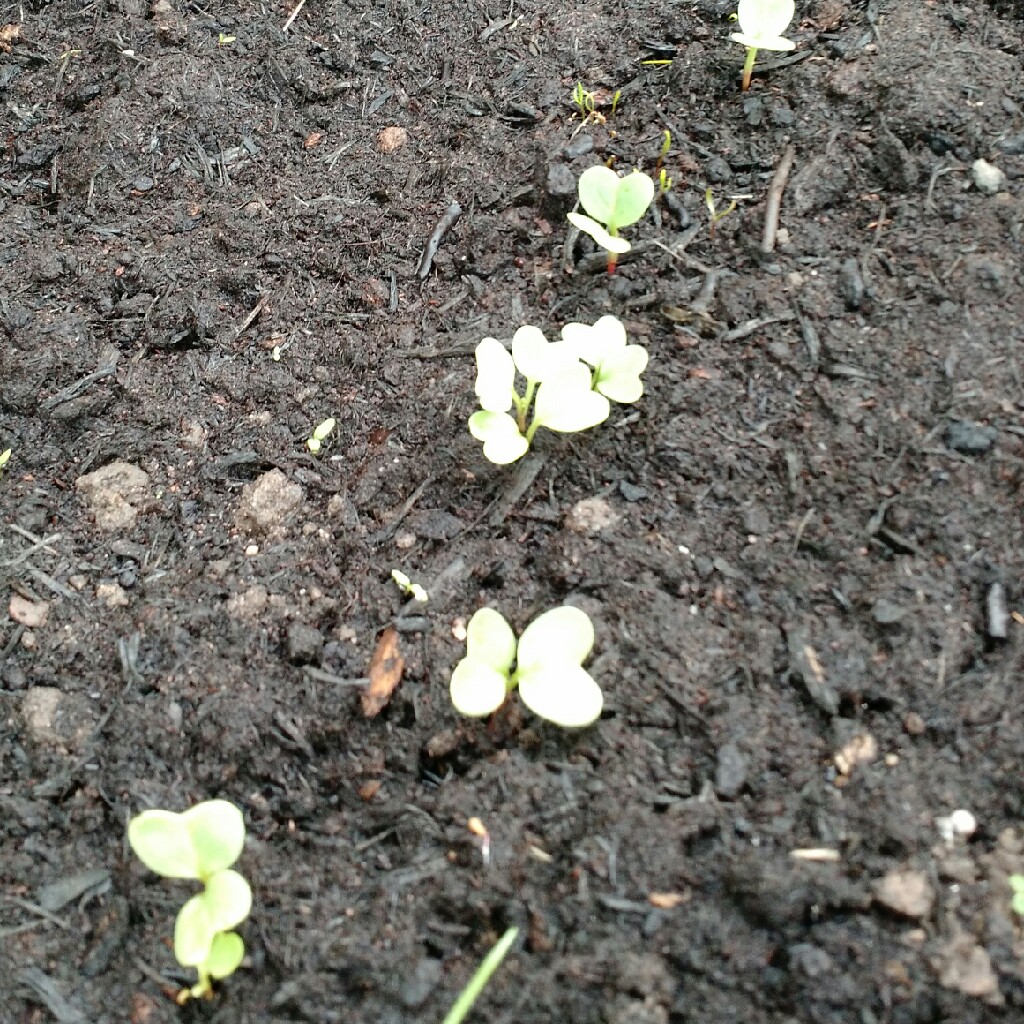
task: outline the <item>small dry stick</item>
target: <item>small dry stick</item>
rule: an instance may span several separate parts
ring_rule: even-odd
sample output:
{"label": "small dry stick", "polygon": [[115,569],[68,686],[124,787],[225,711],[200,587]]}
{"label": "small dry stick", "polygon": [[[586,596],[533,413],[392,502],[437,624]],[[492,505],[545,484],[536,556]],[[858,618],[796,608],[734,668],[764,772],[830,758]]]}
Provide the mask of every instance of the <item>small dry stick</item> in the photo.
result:
{"label": "small dry stick", "polygon": [[761,249],[765,253],[773,253],[775,246],[780,213],[782,196],[795,158],[795,149],[794,145],[788,145],[773,177],[768,193],[766,208],[764,230]]}
{"label": "small dry stick", "polygon": [[298,15],[302,10],[306,1],[307,0],[300,0],[289,16],[282,29],[282,33],[287,33]]}

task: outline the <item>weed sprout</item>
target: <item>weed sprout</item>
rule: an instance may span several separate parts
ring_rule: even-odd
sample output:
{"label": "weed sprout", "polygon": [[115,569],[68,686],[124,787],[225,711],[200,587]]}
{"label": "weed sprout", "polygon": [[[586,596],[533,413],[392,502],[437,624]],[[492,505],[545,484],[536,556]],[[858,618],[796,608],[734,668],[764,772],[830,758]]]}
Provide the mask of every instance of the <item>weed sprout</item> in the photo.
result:
{"label": "weed sprout", "polygon": [[742,91],[748,90],[758,49],[774,51],[792,51],[796,44],[782,36],[794,16],[795,0],[738,0],[737,19],[741,31],[730,35],[730,39],[746,47],[746,57],[743,72]]}
{"label": "weed sprout", "polygon": [[640,220],[652,202],[655,192],[654,180],[642,172],[636,171],[623,177],[604,165],[589,167],[581,174],[578,184],[579,204],[586,211],[586,215],[571,211],[567,216],[572,224],[593,238],[596,243],[608,252],[608,273],[614,273],[618,256],[630,250],[630,243],[619,236],[619,230]]}

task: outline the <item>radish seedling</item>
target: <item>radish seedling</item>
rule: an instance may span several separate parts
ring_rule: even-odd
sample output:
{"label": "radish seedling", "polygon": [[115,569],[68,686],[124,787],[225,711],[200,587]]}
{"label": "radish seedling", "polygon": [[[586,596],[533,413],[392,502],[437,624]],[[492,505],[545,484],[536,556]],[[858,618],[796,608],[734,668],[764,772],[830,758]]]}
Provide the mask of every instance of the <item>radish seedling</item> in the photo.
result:
{"label": "radish seedling", "polygon": [[538,716],[565,728],[585,727],[597,720],[602,710],[603,696],[599,686],[581,666],[593,648],[594,630],[590,618],[578,608],[563,606],[542,614],[529,625],[517,642],[511,627],[497,611],[489,608],[478,609],[467,625],[467,654],[454,669],[450,685],[451,698],[456,710],[468,717],[484,717],[497,710],[512,690],[518,687],[522,702]]}
{"label": "radish seedling", "polygon": [[[557,432],[570,433],[584,430],[603,422],[610,413],[609,399],[592,390],[591,371],[563,343],[550,344],[538,328],[524,325],[517,330],[512,340],[511,353],[495,338],[485,338],[476,348],[477,375],[475,389],[482,409],[469,419],[469,430],[474,437],[483,442],[485,458],[496,464],[503,465],[516,461],[527,452],[537,430],[542,426]],[[522,395],[515,389],[516,370],[527,380]]]}
{"label": "radish seedling", "polygon": [[232,930],[248,916],[251,906],[251,890],[245,879],[231,868],[241,853],[244,844],[245,830],[242,812],[234,805],[222,799],[201,803],[181,814],[163,810],[147,810],[132,819],[128,828],[128,840],[134,852],[149,869],[166,878],[194,879],[203,883],[204,889],[185,903],[177,915],[174,932],[174,954],[181,966],[197,968],[199,978],[198,984],[178,994],[179,1003],[211,994],[212,980],[226,978],[238,968],[244,956],[244,945],[240,936]]}
{"label": "radish seedling", "polygon": [[307,447],[312,454],[316,455],[321,451],[323,443],[333,431],[336,425],[336,420],[333,418],[328,418],[319,424],[313,431],[311,435],[306,442]]}
{"label": "radish seedling", "polygon": [[408,575],[398,569],[391,569],[391,576],[393,580],[403,593],[417,602],[421,603],[425,603],[429,600],[427,591],[418,583],[412,581]]}
{"label": "radish seedling", "polygon": [[0,476],[3,475],[4,468],[10,460],[12,453],[12,449],[8,448],[0,454]]}
{"label": "radish seedling", "polygon": [[643,346],[627,343],[625,327],[615,316],[603,316],[592,325],[574,322],[565,325],[561,332],[563,343],[573,355],[593,369],[592,382],[593,389],[610,400],[622,404],[630,404],[639,400],[643,393],[643,386],[640,377],[648,365],[648,353]]}
{"label": "radish seedling", "polygon": [[1013,893],[1011,904],[1012,909],[1019,915],[1024,916],[1024,875],[1017,874],[1009,876],[1008,881]]}
{"label": "radish seedling", "polygon": [[631,249],[630,243],[618,235],[619,230],[640,220],[654,199],[655,187],[653,180],[643,172],[635,171],[623,177],[604,165],[597,165],[582,172],[578,184],[579,204],[586,211],[586,215],[571,211],[567,216],[572,224],[593,238],[596,243],[608,252],[608,273],[614,273],[618,256]]}
{"label": "radish seedling", "polygon": [[737,18],[741,31],[730,35],[730,39],[747,47],[742,82],[742,91],[749,90],[752,72],[758,50],[787,51],[795,49],[795,44],[782,36],[794,16],[795,0],[738,0]]}

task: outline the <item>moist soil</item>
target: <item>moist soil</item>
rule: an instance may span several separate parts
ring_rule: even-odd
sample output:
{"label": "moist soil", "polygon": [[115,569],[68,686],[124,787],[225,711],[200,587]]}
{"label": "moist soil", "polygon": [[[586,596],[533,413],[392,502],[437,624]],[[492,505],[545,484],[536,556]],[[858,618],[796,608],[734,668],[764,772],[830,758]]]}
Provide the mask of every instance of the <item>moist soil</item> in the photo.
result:
{"label": "moist soil", "polygon": [[[727,2],[585,4],[339,2],[198,4],[179,0],[37,1],[3,6],[0,448],[14,452],[0,482],[0,905],[1,1019],[6,1022],[414,1022],[439,1020],[490,946],[512,925],[520,936],[474,1013],[495,1022],[929,1022],[1021,1019],[1024,944],[1007,877],[1024,868],[1021,701],[1024,666],[1024,263],[1024,28],[1017,3],[815,0],[797,3],[793,54],[763,53],[746,95]],[[651,354],[643,398],[583,435],[545,434],[520,464],[493,467],[469,434],[476,342],[532,323],[547,332],[612,313]],[[147,873],[125,845],[130,815],[219,797],[243,808],[249,835],[240,865],[255,890],[244,967],[208,1001],[176,1006],[173,993],[193,980],[170,952],[174,915],[191,887]],[[588,611],[598,634],[590,669],[606,693],[601,720],[573,733],[538,722],[513,699],[491,722],[457,718],[447,694],[466,619],[480,606],[496,607],[518,628],[563,602]],[[580,171],[599,162],[654,174],[666,129],[671,189],[627,236],[636,244],[614,275],[565,222]],[[400,684],[377,716],[363,713],[364,680],[382,635],[405,663]],[[429,603],[410,606],[389,576],[398,567],[428,588]],[[774,252],[762,245],[772,185],[783,188]],[[327,416],[338,424],[317,457],[305,441]],[[953,835],[945,817],[970,810],[977,827]],[[578,82],[594,97],[586,118],[570,99]],[[705,189],[720,212],[737,205],[710,230]],[[489,850],[466,824],[474,816],[489,830]]]}

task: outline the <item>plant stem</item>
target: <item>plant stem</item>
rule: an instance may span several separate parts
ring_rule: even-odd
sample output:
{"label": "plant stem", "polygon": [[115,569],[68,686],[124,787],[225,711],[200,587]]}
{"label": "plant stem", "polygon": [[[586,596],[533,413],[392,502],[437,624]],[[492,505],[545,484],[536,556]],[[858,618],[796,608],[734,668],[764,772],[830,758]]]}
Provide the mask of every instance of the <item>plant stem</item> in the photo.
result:
{"label": "plant stem", "polygon": [[757,48],[753,47],[748,47],[746,53],[746,57],[743,70],[742,87],[742,91],[746,91],[750,88],[752,74],[757,52]]}
{"label": "plant stem", "polygon": [[499,941],[488,953],[467,985],[460,994],[444,1019],[443,1024],[461,1024],[493,974],[501,963],[518,936],[518,929],[514,927],[508,929]]}

